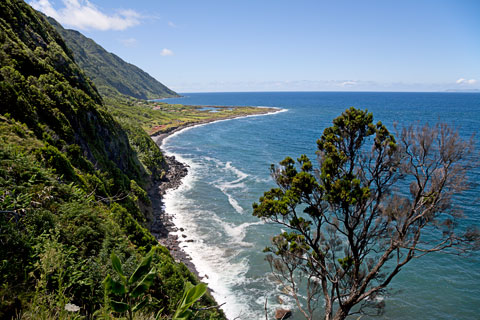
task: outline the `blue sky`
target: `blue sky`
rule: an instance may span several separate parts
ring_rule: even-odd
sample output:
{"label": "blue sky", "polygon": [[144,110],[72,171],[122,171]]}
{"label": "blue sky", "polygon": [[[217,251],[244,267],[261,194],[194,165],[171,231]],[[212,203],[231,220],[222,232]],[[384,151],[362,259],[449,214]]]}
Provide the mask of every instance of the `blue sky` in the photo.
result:
{"label": "blue sky", "polygon": [[216,1],[150,0],[135,1],[117,0],[30,0],[31,5],[58,20],[67,28],[78,30],[121,58],[140,67],[161,82],[179,92],[248,91],[440,91],[448,89],[466,90],[480,89],[480,0],[454,0],[342,1],[228,0]]}

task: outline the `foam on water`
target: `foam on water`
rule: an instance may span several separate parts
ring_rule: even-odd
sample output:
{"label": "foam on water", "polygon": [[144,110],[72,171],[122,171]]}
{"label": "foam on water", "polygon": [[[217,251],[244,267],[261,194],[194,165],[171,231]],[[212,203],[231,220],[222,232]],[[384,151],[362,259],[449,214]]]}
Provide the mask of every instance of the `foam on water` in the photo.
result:
{"label": "foam on water", "polygon": [[248,177],[248,174],[245,173],[240,170],[234,166],[233,166],[231,161],[228,161],[225,165],[225,169],[233,172],[238,178],[237,180],[233,181],[232,182],[232,183],[236,183]]}
{"label": "foam on water", "polygon": [[[223,162],[213,157],[205,157],[198,159],[173,153],[166,144],[170,139],[195,127],[188,127],[174,133],[163,140],[163,148],[166,154],[189,166],[188,174],[182,181],[182,185],[175,190],[168,190],[164,197],[165,211],[173,216],[173,223],[179,228],[184,228],[189,238],[183,238],[181,231],[176,233],[183,249],[189,254],[200,275],[205,277],[201,280],[206,282],[212,290],[213,295],[219,304],[226,302],[222,307],[229,320],[238,316],[255,318],[259,315],[257,311],[249,308],[251,296],[234,291],[234,287],[244,285],[250,281],[245,275],[250,270],[247,257],[238,258],[245,248],[253,247],[253,243],[245,241],[247,231],[251,227],[263,224],[263,221],[247,222],[237,224],[224,221],[213,212],[198,208],[192,200],[185,197],[185,194],[194,189],[196,184],[201,178],[201,173],[216,168],[224,172],[224,178],[211,183],[226,196],[231,207],[239,214],[246,212],[230,192],[236,190],[241,192],[246,190],[245,180],[249,178],[248,174],[235,167],[231,161]],[[204,226],[200,229],[197,222],[203,219],[208,220],[210,224],[210,230],[206,231]],[[228,243],[222,242],[215,246],[215,238],[228,237]],[[208,170],[208,162],[214,165]],[[288,111],[279,109],[279,112]],[[186,240],[195,240],[187,243]],[[232,120],[228,119],[216,122]]]}
{"label": "foam on water", "polygon": [[239,183],[250,176],[246,173],[233,166],[231,160],[225,163],[216,158],[208,157],[204,157],[203,159],[209,162],[215,163],[215,167],[221,170],[227,174],[231,173],[237,178],[232,181],[223,181],[226,179],[221,179],[216,182],[221,183],[220,187],[229,189],[234,188],[243,187],[244,185]]}
{"label": "foam on water", "polygon": [[240,214],[244,214],[244,210],[234,198],[228,193],[224,192],[228,199],[228,201],[233,208]]}
{"label": "foam on water", "polygon": [[229,318],[232,318],[243,309],[246,302],[240,296],[236,298],[232,288],[245,280],[245,274],[248,270],[248,262],[245,258],[239,261],[233,261],[239,250],[230,248],[217,246],[208,241],[208,236],[213,234],[199,232],[194,217],[211,215],[211,219],[218,227],[212,229],[220,230],[224,230],[232,236],[235,241],[242,240],[242,228],[238,229],[234,227],[226,225],[213,213],[199,210],[192,210],[191,202],[181,195],[186,191],[195,186],[196,173],[194,163],[187,161],[191,168],[189,175],[184,180],[184,184],[179,188],[175,190],[169,190],[164,197],[166,212],[174,215],[173,220],[174,224],[178,227],[184,227],[187,231],[188,239],[193,239],[195,242],[186,242],[181,236],[179,239],[183,248],[190,256],[198,271],[201,276],[208,276],[203,279],[213,291],[213,294],[218,303],[222,303],[226,302],[223,309]]}
{"label": "foam on water", "polygon": [[[224,163],[217,159],[209,157],[204,157],[205,160],[211,162],[215,163],[215,167],[222,170],[226,174],[220,179],[212,182],[211,184],[221,191],[227,198],[230,205],[234,208],[236,212],[244,215],[245,211],[229,190],[236,189],[240,189],[240,191],[246,191],[246,185],[242,182],[250,176],[232,165],[231,161]],[[234,177],[231,177],[232,175],[233,173]],[[230,177],[233,179],[228,179]]]}
{"label": "foam on water", "polygon": [[250,247],[254,245],[250,242],[246,242],[244,241],[248,227],[264,224],[264,221],[250,222],[243,223],[239,225],[236,225],[222,221],[223,220],[219,219],[218,222],[223,228],[228,236],[229,236],[236,244]]}

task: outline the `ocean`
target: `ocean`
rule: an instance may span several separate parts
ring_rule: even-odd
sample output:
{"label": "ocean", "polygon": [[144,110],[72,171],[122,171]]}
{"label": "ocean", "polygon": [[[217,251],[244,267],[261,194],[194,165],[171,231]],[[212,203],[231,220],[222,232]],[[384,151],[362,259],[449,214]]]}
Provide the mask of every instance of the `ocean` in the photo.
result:
{"label": "ocean", "polygon": [[[466,139],[477,133],[480,123],[480,93],[401,93],[335,92],[256,92],[252,93],[185,93],[183,98],[167,99],[166,102],[196,105],[265,106],[283,109],[280,113],[221,121],[186,129],[170,136],[164,141],[163,150],[189,166],[189,173],[180,188],[168,191],[165,197],[166,211],[174,216],[174,223],[185,230],[177,232],[184,250],[190,255],[200,274],[212,290],[218,303],[225,303],[222,307],[229,319],[264,319],[264,303],[267,298],[270,315],[277,307],[293,308],[293,319],[304,319],[291,300],[271,277],[269,266],[262,251],[270,242],[271,237],[281,231],[277,226],[264,223],[252,215],[252,204],[274,185],[269,173],[270,166],[289,156],[295,159],[302,154],[307,154],[311,159],[315,159],[316,141],[337,116],[350,106],[368,110],[374,114],[374,122],[381,120],[393,133],[395,124],[400,127],[415,123],[427,123],[446,122],[458,129],[461,136]],[[480,293],[480,255],[478,252],[462,257],[446,254],[432,254],[411,262],[402,269],[392,282],[388,294],[382,297],[385,303],[385,312],[380,319],[479,319]],[[480,225],[479,183],[480,171],[476,169],[470,173],[471,190],[455,198],[467,217],[463,223],[467,225]],[[475,137],[476,150],[480,150],[479,138]]]}

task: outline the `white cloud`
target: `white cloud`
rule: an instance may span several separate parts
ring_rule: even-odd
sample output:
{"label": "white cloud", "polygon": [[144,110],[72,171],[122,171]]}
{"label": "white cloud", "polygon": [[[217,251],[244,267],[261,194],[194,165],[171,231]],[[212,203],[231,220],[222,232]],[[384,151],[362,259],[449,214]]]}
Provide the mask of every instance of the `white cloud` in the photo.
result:
{"label": "white cloud", "polygon": [[177,25],[175,24],[171,21],[168,22],[168,26],[169,26],[173,28],[177,28]]}
{"label": "white cloud", "polygon": [[357,84],[357,82],[355,81],[345,81],[341,83],[340,86],[345,87],[353,86]]}
{"label": "white cloud", "polygon": [[165,56],[172,56],[174,54],[173,51],[170,50],[166,48],[164,48],[160,53],[160,55]]}
{"label": "white cloud", "polygon": [[477,80],[475,79],[469,79],[461,78],[456,81],[457,84],[463,84],[472,85],[477,83]]}
{"label": "white cloud", "polygon": [[60,23],[65,26],[73,27],[82,30],[86,30],[93,29],[105,31],[108,30],[122,30],[139,24],[141,16],[135,10],[119,10],[114,14],[109,15],[104,13],[88,0],[62,0],[65,7],[58,9],[54,8],[50,0],[34,0],[29,3],[32,7],[55,19]]}
{"label": "white cloud", "polygon": [[126,47],[132,47],[136,46],[137,42],[138,41],[134,38],[128,38],[126,39],[121,39],[120,42]]}

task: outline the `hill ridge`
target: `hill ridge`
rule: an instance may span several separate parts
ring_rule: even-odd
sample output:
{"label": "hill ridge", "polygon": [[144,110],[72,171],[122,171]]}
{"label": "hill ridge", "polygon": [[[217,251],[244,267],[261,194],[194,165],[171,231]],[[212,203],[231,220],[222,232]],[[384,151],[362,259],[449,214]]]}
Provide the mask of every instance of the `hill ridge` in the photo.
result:
{"label": "hill ridge", "polygon": [[63,38],[66,44],[73,53],[75,61],[95,84],[101,94],[105,96],[112,96],[120,94],[130,96],[135,98],[148,100],[172,97],[178,97],[178,94],[164,85],[140,68],[130,63],[125,61],[117,55],[106,50],[92,39],[87,37],[80,32],[75,30],[65,28],[53,18],[47,16],[47,19],[51,24]]}

